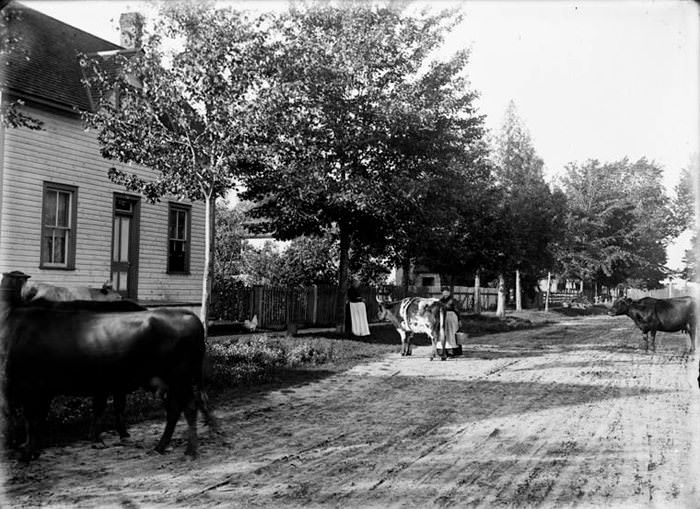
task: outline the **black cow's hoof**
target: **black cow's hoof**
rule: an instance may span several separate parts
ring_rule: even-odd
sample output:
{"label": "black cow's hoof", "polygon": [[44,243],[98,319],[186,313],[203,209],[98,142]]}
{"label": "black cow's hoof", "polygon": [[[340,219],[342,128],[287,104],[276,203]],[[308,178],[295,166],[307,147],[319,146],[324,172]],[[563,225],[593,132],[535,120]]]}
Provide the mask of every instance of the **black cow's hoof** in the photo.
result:
{"label": "black cow's hoof", "polygon": [[445,357],[441,357],[441,361],[445,361],[448,359]]}
{"label": "black cow's hoof", "polygon": [[37,459],[39,456],[39,451],[31,449],[26,448],[22,448],[19,452],[18,460],[23,463],[28,463],[33,460]]}
{"label": "black cow's hoof", "polygon": [[160,446],[156,446],[152,451],[149,451],[150,454],[157,454],[164,455],[166,452],[166,448],[159,445]]}

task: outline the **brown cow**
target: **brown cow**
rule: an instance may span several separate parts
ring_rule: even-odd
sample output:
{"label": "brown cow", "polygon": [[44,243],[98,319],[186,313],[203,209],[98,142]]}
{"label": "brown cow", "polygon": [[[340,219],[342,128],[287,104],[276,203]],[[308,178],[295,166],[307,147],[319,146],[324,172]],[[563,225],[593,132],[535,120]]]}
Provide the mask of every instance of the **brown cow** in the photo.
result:
{"label": "brown cow", "polygon": [[622,298],[615,301],[609,311],[609,315],[613,316],[620,315],[628,315],[642,332],[645,350],[648,350],[648,334],[651,333],[651,347],[654,352],[656,348],[656,331],[669,332],[687,332],[690,337],[690,350],[692,354],[695,350],[696,321],[696,305],[693,297],[681,297],[665,299],[646,297],[635,301],[628,298]]}

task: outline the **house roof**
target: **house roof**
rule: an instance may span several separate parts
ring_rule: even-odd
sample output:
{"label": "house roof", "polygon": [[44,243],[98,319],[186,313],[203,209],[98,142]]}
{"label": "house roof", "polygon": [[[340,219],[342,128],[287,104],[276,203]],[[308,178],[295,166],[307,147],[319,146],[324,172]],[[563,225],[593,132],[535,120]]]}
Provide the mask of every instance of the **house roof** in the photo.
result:
{"label": "house roof", "polygon": [[5,57],[6,63],[1,81],[8,91],[28,100],[35,100],[68,109],[78,108],[82,110],[89,110],[90,102],[86,88],[81,81],[83,76],[77,56],[81,53],[94,53],[104,51],[122,50],[122,47],[64,23],[23,5],[13,0],[1,10],[8,21],[9,36],[19,39]]}

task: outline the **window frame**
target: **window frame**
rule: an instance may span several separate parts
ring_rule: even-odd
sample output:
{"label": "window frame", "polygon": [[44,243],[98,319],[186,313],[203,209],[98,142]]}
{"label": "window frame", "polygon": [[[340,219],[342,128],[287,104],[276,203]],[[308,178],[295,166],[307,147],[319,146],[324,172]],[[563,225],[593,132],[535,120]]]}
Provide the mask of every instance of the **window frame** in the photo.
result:
{"label": "window frame", "polygon": [[[78,187],[70,185],[47,181],[44,180],[42,190],[42,202],[40,224],[40,253],[39,268],[47,270],[75,270],[77,239],[77,221]],[[46,262],[47,253],[44,244],[44,240],[47,235],[47,229],[53,227],[46,225],[44,221],[47,209],[47,192],[54,192],[58,193],[62,192],[70,194],[69,212],[68,215],[69,225],[68,229],[70,237],[66,245],[67,252],[65,256],[66,260],[64,264]]]}
{"label": "window frame", "polygon": [[[190,275],[191,245],[191,223],[192,209],[191,205],[175,202],[168,202],[168,214],[166,238],[167,239],[166,250],[166,273],[170,275]],[[170,249],[171,241],[183,241],[183,240],[170,237],[170,233],[173,226],[171,219],[174,211],[178,211],[185,212],[186,233],[184,241],[185,245],[185,265],[184,270],[171,270],[171,251]]]}

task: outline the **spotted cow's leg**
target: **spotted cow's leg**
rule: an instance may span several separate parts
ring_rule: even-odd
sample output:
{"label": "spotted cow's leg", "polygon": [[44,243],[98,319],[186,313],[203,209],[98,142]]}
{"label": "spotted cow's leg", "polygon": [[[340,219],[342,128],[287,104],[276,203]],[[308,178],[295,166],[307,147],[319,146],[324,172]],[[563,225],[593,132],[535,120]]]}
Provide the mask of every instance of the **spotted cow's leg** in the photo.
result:
{"label": "spotted cow's leg", "polygon": [[398,332],[400,336],[401,342],[401,355],[403,356],[407,355],[406,350],[406,332],[402,329],[397,329]]}
{"label": "spotted cow's leg", "polygon": [[413,332],[409,332],[408,331],[406,340],[407,348],[406,355],[411,357],[412,353],[412,346],[411,342],[413,337]]}
{"label": "spotted cow's leg", "polygon": [[429,334],[431,340],[432,346],[432,351],[430,359],[432,361],[437,355],[437,340],[434,330],[433,332]]}

